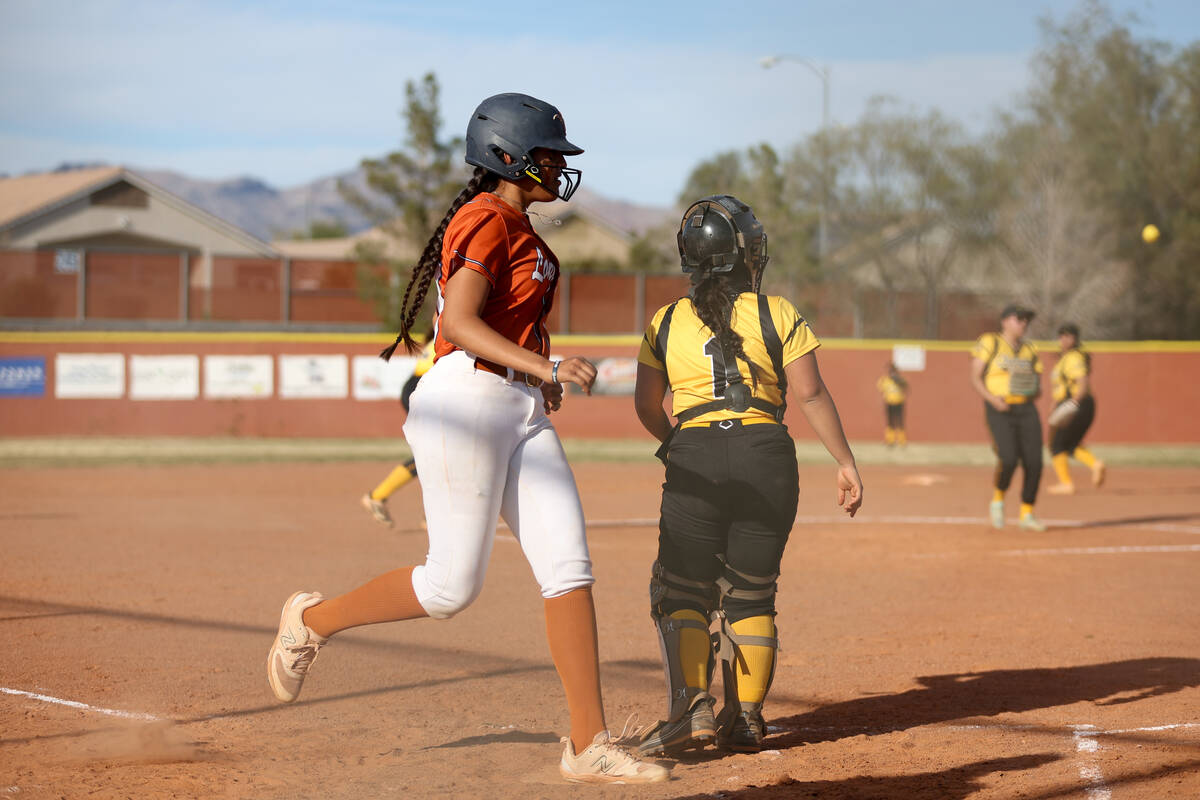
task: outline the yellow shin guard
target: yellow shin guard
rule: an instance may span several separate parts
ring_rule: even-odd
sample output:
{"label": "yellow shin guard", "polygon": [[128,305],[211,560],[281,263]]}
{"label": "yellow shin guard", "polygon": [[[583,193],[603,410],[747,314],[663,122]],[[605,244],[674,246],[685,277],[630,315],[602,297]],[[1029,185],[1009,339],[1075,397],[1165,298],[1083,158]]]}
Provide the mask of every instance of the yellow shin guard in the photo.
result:
{"label": "yellow shin guard", "polygon": [[[735,663],[738,700],[743,704],[761,704],[764,700],[773,676],[777,647],[757,644],[742,644],[738,646],[739,657]],[[762,639],[776,639],[777,632],[771,615],[761,615],[740,620],[731,624],[730,628],[737,637],[754,637]]]}

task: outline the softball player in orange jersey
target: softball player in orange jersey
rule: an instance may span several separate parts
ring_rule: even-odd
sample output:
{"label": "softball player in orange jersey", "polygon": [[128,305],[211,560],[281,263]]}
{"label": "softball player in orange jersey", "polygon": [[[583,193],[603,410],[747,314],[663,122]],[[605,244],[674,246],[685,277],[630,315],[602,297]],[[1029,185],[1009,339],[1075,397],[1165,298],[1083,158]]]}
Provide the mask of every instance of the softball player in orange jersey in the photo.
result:
{"label": "softball player in orange jersey", "polygon": [[421,476],[430,547],[424,564],[393,570],[348,593],[327,600],[318,593],[297,592],[286,602],[268,666],[270,684],[280,701],[294,701],[318,650],[334,633],[358,625],[423,617],[448,618],[467,607],[481,591],[498,517],[502,516],[519,542],[542,590],[550,650],[567,698],[571,726],[559,765],[562,776],[573,782],[640,783],[667,780],[665,768],[642,761],[615,743],[606,728],[600,689],[592,572],[577,487],[548,414],[561,406],[564,382],[574,383],[590,394],[596,367],[578,356],[551,363],[546,324],[558,278],[558,262],[524,214],[529,204],[569,198],[578,185],[579,171],[567,168],[565,158],[583,151],[567,140],[563,118],[554,106],[523,94],[501,94],[487,99],[475,110],[466,132],[466,161],[477,168],[428,243],[404,296],[401,335],[382,355],[387,359],[400,343],[415,349],[410,328],[437,273],[436,362],[414,391],[405,430]]}

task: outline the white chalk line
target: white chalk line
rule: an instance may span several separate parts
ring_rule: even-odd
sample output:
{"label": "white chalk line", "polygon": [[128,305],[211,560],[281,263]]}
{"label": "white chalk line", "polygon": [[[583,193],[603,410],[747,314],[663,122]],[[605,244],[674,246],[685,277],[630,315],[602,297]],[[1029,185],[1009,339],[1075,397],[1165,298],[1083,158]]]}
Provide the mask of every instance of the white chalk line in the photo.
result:
{"label": "white chalk line", "polygon": [[24,697],[46,703],[55,704],[110,716],[126,719],[149,721],[160,721],[164,718],[149,714],[111,709],[91,705],[84,703],[32,692],[4,687],[0,687],[0,693]]}
{"label": "white chalk line", "polygon": [[1101,747],[1096,739],[1097,732],[1093,725],[1075,725],[1073,736],[1075,744],[1076,754],[1080,754],[1078,767],[1079,775],[1086,785],[1085,793],[1088,800],[1111,800],[1111,793],[1105,781],[1094,754],[1098,752]]}

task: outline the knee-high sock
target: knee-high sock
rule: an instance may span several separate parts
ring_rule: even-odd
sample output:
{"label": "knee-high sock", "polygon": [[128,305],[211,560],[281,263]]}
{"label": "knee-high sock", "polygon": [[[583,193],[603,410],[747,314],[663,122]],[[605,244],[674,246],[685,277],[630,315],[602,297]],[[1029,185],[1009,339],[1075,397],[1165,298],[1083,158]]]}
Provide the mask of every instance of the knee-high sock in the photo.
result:
{"label": "knee-high sock", "polygon": [[[680,632],[678,656],[681,670],[686,684],[689,688],[709,689],[709,661],[712,650],[711,637],[703,631],[692,628],[682,628]],[[707,625],[709,620],[705,615],[693,609],[682,609],[669,614],[674,619],[688,619]]]}
{"label": "knee-high sock", "polygon": [[427,613],[419,602],[412,584],[412,567],[405,567],[388,572],[349,592],[326,600],[307,609],[303,616],[304,623],[320,636],[327,637],[344,629],[369,624],[426,617]]}
{"label": "knee-high sock", "polygon": [[584,587],[544,601],[549,648],[566,695],[570,720],[570,737],[576,753],[581,752],[591,744],[596,734],[606,729],[599,676],[598,649],[594,603],[590,587]]}
{"label": "knee-high sock", "polygon": [[1088,467],[1094,467],[1097,462],[1096,458],[1090,451],[1080,445],[1074,450],[1073,454],[1076,459]]}
{"label": "knee-high sock", "polygon": [[[777,648],[760,645],[741,645],[739,649],[741,657],[735,666],[739,701],[743,703],[763,703],[773,671]],[[771,615],[761,615],[740,620],[731,624],[734,634],[772,638],[776,637],[776,629]]]}
{"label": "knee-high sock", "polygon": [[1052,461],[1055,472],[1061,484],[1072,485],[1072,480],[1069,468],[1069,455],[1066,453],[1060,453],[1053,456]]}
{"label": "knee-high sock", "polygon": [[895,441],[895,430],[890,426],[885,428],[885,444],[893,444]]}
{"label": "knee-high sock", "polygon": [[896,442],[901,445],[906,444],[907,440],[906,430],[903,428],[897,428],[895,434],[896,438]]}
{"label": "knee-high sock", "polygon": [[395,468],[370,494],[371,498],[378,501],[386,500],[390,495],[410,481],[416,476],[415,462],[410,460]]}

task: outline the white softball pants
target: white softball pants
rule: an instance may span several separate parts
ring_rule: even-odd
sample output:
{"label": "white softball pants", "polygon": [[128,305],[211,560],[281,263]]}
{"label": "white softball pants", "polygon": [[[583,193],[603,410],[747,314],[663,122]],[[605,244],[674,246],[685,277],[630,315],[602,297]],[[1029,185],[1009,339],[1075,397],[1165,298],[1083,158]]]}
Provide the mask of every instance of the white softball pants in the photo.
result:
{"label": "white softball pants", "polygon": [[448,618],[467,607],[481,591],[494,540],[497,517],[501,515],[518,540],[546,599],[594,584],[586,538],[583,513],[574,477],[555,431],[544,410],[541,390],[475,368],[472,356],[458,350],[440,360],[424,375],[410,398],[410,412],[403,429],[414,455],[423,494],[429,542],[426,563],[415,568],[411,577],[418,601],[432,618]]}

